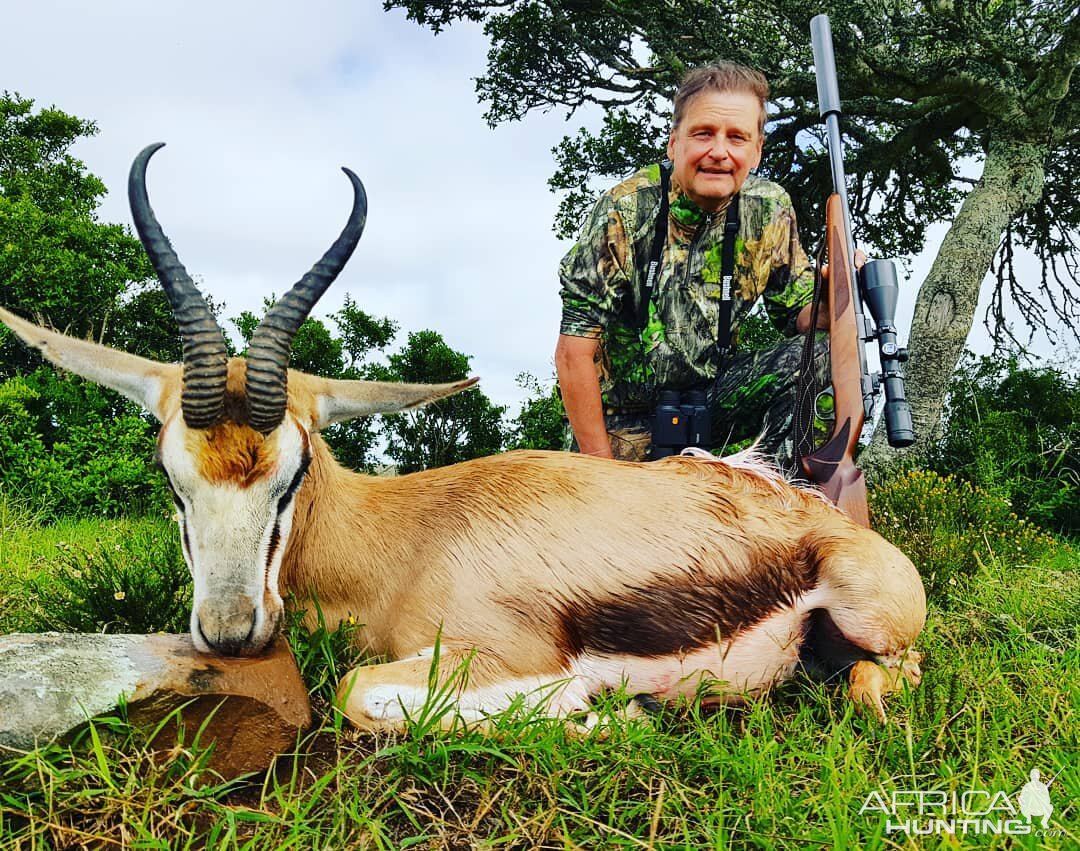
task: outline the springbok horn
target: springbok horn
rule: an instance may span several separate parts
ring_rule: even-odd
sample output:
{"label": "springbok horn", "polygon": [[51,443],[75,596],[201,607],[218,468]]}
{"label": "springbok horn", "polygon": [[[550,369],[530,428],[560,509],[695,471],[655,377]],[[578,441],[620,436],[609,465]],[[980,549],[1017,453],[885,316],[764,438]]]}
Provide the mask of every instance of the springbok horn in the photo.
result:
{"label": "springbok horn", "polygon": [[182,337],[183,353],[182,414],[187,427],[201,429],[212,426],[221,416],[226,385],[228,355],[222,331],[201,294],[180,261],[160,226],[149,203],[145,177],[148,160],[165,143],[156,143],[145,148],[139,153],[131,167],[128,190],[130,206],[138,234],[159,278],[170,303]]}
{"label": "springbok horn", "polygon": [[287,370],[292,342],[299,328],[317,301],[340,272],[356,247],[364,228],[367,210],[367,198],[362,182],[350,169],[342,168],[354,187],[354,202],[348,222],[337,239],[318,262],[271,309],[254,332],[248,347],[246,389],[250,426],[263,434],[269,434],[281,423],[285,415],[287,394]]}

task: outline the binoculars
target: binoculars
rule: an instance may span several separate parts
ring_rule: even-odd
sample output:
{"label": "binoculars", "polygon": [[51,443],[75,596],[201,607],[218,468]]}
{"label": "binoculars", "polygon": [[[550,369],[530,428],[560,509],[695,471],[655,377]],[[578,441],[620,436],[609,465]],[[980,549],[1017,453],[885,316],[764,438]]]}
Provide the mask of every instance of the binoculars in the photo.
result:
{"label": "binoculars", "polygon": [[711,418],[708,410],[706,392],[696,390],[684,392],[665,390],[660,392],[658,403],[652,415],[652,440],[651,461],[677,454],[687,447],[709,448],[712,442],[711,427]]}

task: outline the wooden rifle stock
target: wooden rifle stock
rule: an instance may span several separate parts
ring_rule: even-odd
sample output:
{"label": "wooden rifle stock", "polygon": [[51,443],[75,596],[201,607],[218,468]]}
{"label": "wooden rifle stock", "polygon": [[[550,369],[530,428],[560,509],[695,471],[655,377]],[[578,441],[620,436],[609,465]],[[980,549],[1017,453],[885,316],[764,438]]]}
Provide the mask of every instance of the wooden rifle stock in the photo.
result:
{"label": "wooden rifle stock", "polygon": [[849,241],[839,193],[833,193],[828,200],[826,209],[828,266],[827,297],[829,320],[831,375],[835,407],[835,420],[830,439],[818,449],[801,459],[803,470],[810,479],[819,485],[828,498],[855,521],[866,527],[870,526],[866,487],[862,471],[855,466],[854,456],[866,416],[862,389],[863,381],[862,341],[857,326],[854,268],[848,249]]}

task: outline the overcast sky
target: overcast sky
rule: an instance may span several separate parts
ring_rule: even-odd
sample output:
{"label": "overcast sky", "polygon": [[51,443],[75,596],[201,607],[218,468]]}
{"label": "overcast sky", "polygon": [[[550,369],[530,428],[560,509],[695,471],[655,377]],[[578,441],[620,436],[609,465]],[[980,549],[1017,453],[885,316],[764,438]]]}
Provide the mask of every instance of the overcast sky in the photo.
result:
{"label": "overcast sky", "polygon": [[[374,0],[186,2],[114,0],[96,4],[35,0],[6,13],[0,87],[98,123],[100,134],[74,150],[111,190],[101,209],[101,219],[131,224],[124,189],[131,159],[148,142],[167,142],[150,164],[148,183],[154,209],[187,268],[231,317],[248,308],[260,312],[263,296],[283,293],[335,239],[351,208],[350,186],[338,167],[348,165],[364,180],[370,200],[367,229],[351,262],[317,307],[316,316],[336,310],[347,293],[367,312],[396,319],[404,332],[429,328],[439,331],[451,346],[473,357],[472,366],[493,402],[515,406],[523,395],[514,382],[519,371],[550,376],[559,312],[555,266],[567,247],[550,230],[557,203],[545,184],[555,166],[549,149],[586,116],[567,124],[562,113],[537,114],[516,125],[487,128],[472,82],[485,69],[487,42],[479,27],[459,24],[437,38]],[[910,287],[899,316],[905,338],[913,299]]]}
{"label": "overcast sky", "polygon": [[244,309],[260,311],[263,296],[283,293],[336,238],[351,208],[351,188],[339,167],[346,164],[363,179],[369,198],[368,225],[352,260],[318,306],[316,314],[334,311],[348,293],[368,312],[398,320],[403,332],[431,328],[467,355],[493,401],[513,404],[522,396],[513,379],[520,371],[549,376],[560,313],[554,269],[567,247],[550,230],[558,200],[545,187],[553,166],[550,150],[568,129],[561,114],[537,115],[517,125],[489,130],[475,96],[473,79],[485,70],[486,41],[479,27],[459,26],[437,38],[372,0],[194,2],[110,0],[100,4],[38,0],[8,14],[0,86],[97,122],[101,132],[74,150],[111,190],[101,209],[102,220],[131,223],[124,190],[131,159],[148,142],[168,143],[152,160],[147,178],[154,208],[186,267],[231,317]]}

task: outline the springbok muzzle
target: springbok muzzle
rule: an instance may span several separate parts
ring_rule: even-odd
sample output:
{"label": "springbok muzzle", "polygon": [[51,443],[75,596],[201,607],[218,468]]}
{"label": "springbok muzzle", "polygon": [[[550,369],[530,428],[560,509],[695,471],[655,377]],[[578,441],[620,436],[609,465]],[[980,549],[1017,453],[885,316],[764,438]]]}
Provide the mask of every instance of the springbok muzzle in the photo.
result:
{"label": "springbok muzzle", "polygon": [[207,600],[197,607],[192,628],[212,651],[228,656],[255,655],[263,649],[273,634],[262,640],[256,634],[258,611],[254,602],[248,595],[237,593],[211,602]]}

